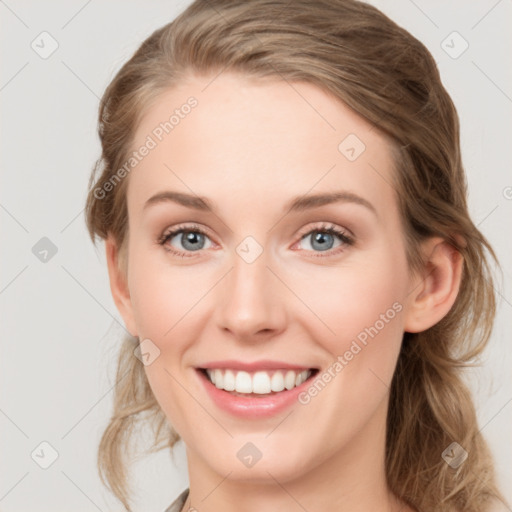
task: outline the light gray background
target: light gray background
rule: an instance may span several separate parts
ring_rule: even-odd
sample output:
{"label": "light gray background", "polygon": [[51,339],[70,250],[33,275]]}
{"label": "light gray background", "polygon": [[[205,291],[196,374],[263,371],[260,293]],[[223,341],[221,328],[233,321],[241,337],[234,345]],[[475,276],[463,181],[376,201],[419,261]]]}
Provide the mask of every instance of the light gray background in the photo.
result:
{"label": "light gray background", "polygon": [[[1,228],[0,303],[1,310],[0,405],[0,511],[122,510],[102,486],[94,466],[98,441],[110,413],[117,346],[122,330],[113,319],[121,321],[110,295],[102,244],[96,251],[86,235],[83,210],[90,170],[101,149],[96,134],[97,101],[116,71],[153,30],[172,20],[190,1],[46,1],[0,0],[2,50],[0,92],[2,113],[0,215]],[[510,438],[512,420],[511,289],[512,176],[511,172],[512,70],[509,65],[512,10],[511,0],[446,1],[404,0],[389,2],[371,1],[425,44],[436,58],[444,82],[460,113],[463,156],[469,183],[471,212],[477,224],[495,247],[504,269],[497,323],[482,369],[470,372],[477,403],[480,422],[494,453],[501,484],[512,482],[512,445]],[[139,511],[162,511],[187,484],[184,448],[177,448],[177,467],[165,452],[136,463],[133,473]],[[35,463],[30,454],[45,440],[58,452],[58,459],[45,471]],[[30,46],[43,30],[49,32],[60,47],[47,59],[42,59]],[[455,30],[469,43],[469,48],[455,60],[446,53],[440,44]],[[31,250],[42,237],[48,237],[59,251],[44,264]],[[505,495],[512,501],[510,484]]]}

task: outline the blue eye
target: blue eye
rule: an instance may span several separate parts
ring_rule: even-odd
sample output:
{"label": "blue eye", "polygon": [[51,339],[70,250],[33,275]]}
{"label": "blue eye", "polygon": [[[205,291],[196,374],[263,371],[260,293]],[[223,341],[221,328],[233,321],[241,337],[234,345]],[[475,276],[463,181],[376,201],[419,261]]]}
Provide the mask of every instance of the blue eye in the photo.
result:
{"label": "blue eye", "polygon": [[[353,240],[347,233],[332,226],[328,227],[322,227],[311,230],[303,236],[302,235],[301,241],[310,240],[310,245],[314,252],[323,252],[330,251],[337,248],[349,245],[353,245]],[[337,246],[333,248],[336,238],[341,242]],[[323,256],[322,254],[317,256]]]}
{"label": "blue eye", "polygon": [[[158,239],[158,243],[163,246],[168,251],[180,257],[190,257],[203,250],[211,247],[212,243],[206,232],[200,226],[192,225],[187,226],[179,226],[172,230],[166,232]],[[310,239],[310,249],[306,249],[306,252],[312,252],[314,256],[328,257],[336,254],[347,246],[353,245],[354,239],[344,231],[331,225],[332,226],[321,226],[311,230],[301,236],[300,242]],[[340,243],[335,247],[333,247],[337,238]],[[181,247],[176,247],[176,244],[181,244]]]}
{"label": "blue eye", "polygon": [[[202,229],[197,226],[191,226],[187,228],[179,227],[171,231],[167,232],[159,239],[159,243],[164,246],[172,246],[168,250],[182,256],[186,256],[185,252],[196,252],[209,247],[210,246],[205,247],[205,242],[210,239]],[[186,251],[174,247],[173,240],[178,241]]]}
{"label": "blue eye", "polygon": [[316,231],[307,236],[303,239],[311,239],[311,246],[315,249],[322,251],[328,250],[332,248],[332,247],[335,242],[335,238],[333,234],[323,231]]}

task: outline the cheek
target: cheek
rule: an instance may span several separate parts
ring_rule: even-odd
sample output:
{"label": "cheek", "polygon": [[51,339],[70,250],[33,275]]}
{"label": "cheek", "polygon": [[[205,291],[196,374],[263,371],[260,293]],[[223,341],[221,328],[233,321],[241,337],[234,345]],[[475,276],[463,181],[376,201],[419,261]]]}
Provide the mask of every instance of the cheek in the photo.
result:
{"label": "cheek", "polygon": [[132,260],[130,280],[130,290],[135,319],[140,335],[154,340],[158,344],[173,337],[174,332],[181,329],[193,312],[193,308],[199,303],[213,283],[213,277],[196,266],[173,266],[164,254],[157,257],[149,253],[135,255]]}
{"label": "cheek", "polygon": [[130,289],[135,319],[141,341],[148,338],[155,345],[158,355],[153,362],[144,368],[150,386],[156,399],[167,418],[171,419],[172,426],[183,438],[191,424],[190,413],[184,414],[188,410],[199,416],[205,413],[199,407],[195,409],[192,405],[188,392],[197,393],[186,384],[182,370],[185,363],[183,358],[192,340],[199,339],[201,326],[195,315],[200,308],[194,309],[209,288],[207,278],[194,276],[192,271],[183,271],[183,267],[174,269],[165,263],[159,265],[146,256],[133,257]]}
{"label": "cheek", "polygon": [[[321,281],[302,290],[311,302],[311,309],[315,311],[329,330],[320,325],[316,331],[316,340],[330,355],[329,366],[319,376],[325,384],[326,392],[322,391],[325,385],[319,382],[317,389],[322,398],[317,399],[317,390],[313,389],[303,398],[305,404],[311,399],[313,416],[324,419],[326,424],[336,420],[332,418],[346,417],[345,411],[350,410],[354,414],[345,420],[343,432],[355,432],[380,406],[387,395],[400,349],[403,333],[403,304],[408,282],[405,255],[388,249],[368,254],[367,258],[351,265],[329,270]],[[324,407],[325,402],[332,403],[332,409]]]}
{"label": "cheek", "polygon": [[407,276],[405,257],[400,254],[382,251],[356,263],[336,268],[323,268],[315,277],[302,280],[297,288],[299,296],[306,298],[309,308],[327,329],[317,330],[318,335],[322,332],[323,344],[333,356],[338,355],[349,349],[352,341],[356,339],[364,343],[378,334],[380,339],[401,339],[403,299],[406,294]]}
{"label": "cheek", "polygon": [[[379,411],[383,410],[400,349],[403,332],[403,297],[407,282],[401,259],[383,254],[381,258],[366,262],[363,267],[332,269],[328,278],[317,287],[309,286],[309,297],[316,311],[331,332],[322,327],[315,329],[316,341],[329,355],[326,365],[310,388],[300,398],[300,403],[306,406],[309,416],[315,419],[320,428],[326,428],[321,437],[333,439],[333,443],[343,444],[362,430],[364,425]],[[337,425],[336,431],[331,431],[329,425]]]}

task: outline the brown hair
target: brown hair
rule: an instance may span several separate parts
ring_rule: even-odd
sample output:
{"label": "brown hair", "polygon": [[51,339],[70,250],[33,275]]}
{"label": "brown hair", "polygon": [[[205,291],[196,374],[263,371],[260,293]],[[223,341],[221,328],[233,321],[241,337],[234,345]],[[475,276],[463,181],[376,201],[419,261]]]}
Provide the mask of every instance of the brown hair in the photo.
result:
{"label": "brown hair", "polygon": [[[466,202],[466,185],[460,150],[458,116],[453,102],[443,86],[434,60],[424,45],[374,7],[355,0],[294,0],[292,8],[287,0],[196,0],[178,17],[149,36],[111,82],[102,97],[99,114],[99,134],[103,150],[90,179],[85,218],[92,239],[112,236],[119,247],[122,267],[126,271],[127,219],[126,188],[128,179],[123,180],[108,194],[98,196],[127,158],[140,119],[153,99],[191,73],[215,75],[227,69],[248,76],[310,82],[336,97],[374,125],[376,129],[389,138],[395,166],[394,183],[403,220],[410,267],[420,267],[419,242],[427,237],[440,236],[457,248],[463,256],[463,276],[457,300],[444,319],[423,333],[405,334],[391,389],[387,424],[386,467],[389,488],[412,507],[422,511],[485,511],[493,498],[502,499],[496,487],[491,456],[478,427],[472,398],[463,380],[462,369],[473,364],[489,340],[495,311],[495,300],[487,253],[495,260],[492,248],[470,219]],[[122,345],[118,364],[113,415],[103,435],[98,452],[98,467],[102,479],[130,511],[125,454],[134,426],[146,412],[155,428],[155,450],[172,445],[180,438],[168,424],[151,391],[142,364],[133,355],[134,341],[127,338]],[[468,451],[468,459],[455,470],[440,455],[454,441]]]}

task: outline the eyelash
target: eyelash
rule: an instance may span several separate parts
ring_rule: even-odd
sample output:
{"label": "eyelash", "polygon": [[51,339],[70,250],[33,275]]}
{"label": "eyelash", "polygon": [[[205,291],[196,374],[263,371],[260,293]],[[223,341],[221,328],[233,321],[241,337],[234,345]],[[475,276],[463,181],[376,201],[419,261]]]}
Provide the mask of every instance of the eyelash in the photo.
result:
{"label": "eyelash", "polygon": [[[312,251],[314,253],[313,257],[328,257],[336,255],[341,251],[345,250],[346,246],[351,246],[355,243],[353,237],[347,234],[347,232],[338,228],[334,225],[329,225],[323,224],[300,234],[300,241],[309,235],[316,232],[326,233],[334,235],[338,237],[343,244],[339,247],[325,251]],[[179,257],[192,257],[196,256],[193,251],[183,252],[167,246],[166,243],[179,233],[188,232],[199,233],[208,237],[208,233],[204,229],[197,225],[180,225],[173,229],[165,232],[157,238],[157,243],[162,246],[166,251],[170,252]],[[327,253],[325,256],[323,252]]]}

